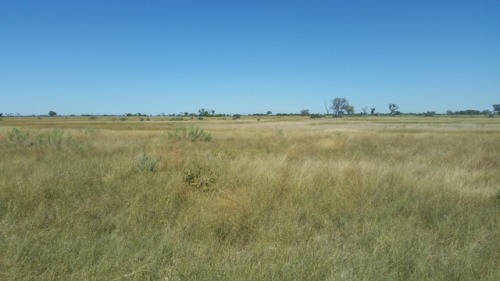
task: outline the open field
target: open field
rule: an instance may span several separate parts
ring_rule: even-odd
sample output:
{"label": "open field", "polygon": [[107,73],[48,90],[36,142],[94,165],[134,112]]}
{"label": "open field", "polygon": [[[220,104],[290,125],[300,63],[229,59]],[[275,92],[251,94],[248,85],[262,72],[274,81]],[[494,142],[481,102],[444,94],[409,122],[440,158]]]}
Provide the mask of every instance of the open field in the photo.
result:
{"label": "open field", "polygon": [[234,120],[219,118],[201,120],[170,121],[168,117],[152,117],[147,121],[134,116],[122,121],[111,117],[85,118],[78,117],[36,118],[9,118],[0,120],[0,280],[367,280],[500,280],[500,118],[404,117],[324,119],[263,117]]}

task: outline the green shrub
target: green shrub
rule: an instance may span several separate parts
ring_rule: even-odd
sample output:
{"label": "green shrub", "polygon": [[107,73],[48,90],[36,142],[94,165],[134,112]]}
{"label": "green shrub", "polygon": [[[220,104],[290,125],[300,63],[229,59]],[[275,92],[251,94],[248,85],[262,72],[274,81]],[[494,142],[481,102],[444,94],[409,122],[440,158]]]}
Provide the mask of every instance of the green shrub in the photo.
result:
{"label": "green shrub", "polygon": [[29,131],[19,130],[21,129],[13,128],[8,134],[8,139],[14,144],[18,146],[25,147],[33,147],[31,146],[45,147],[53,149],[58,150],[66,148],[81,148],[81,145],[74,142],[73,138],[62,130],[57,128],[52,130],[48,132],[41,132],[37,134],[33,134]]}
{"label": "green shrub", "polygon": [[143,172],[154,172],[158,161],[157,159],[153,159],[146,156],[144,152],[141,152],[138,157],[137,162],[137,167],[138,171]]}
{"label": "green shrub", "polygon": [[318,114],[311,114],[310,117],[311,118],[313,119],[322,118],[324,117],[324,115]]}
{"label": "green shrub", "polygon": [[184,121],[184,118],[180,117],[174,117],[169,119],[171,121]]}
{"label": "green shrub", "polygon": [[194,142],[203,141],[207,142],[212,140],[212,136],[208,133],[198,127],[190,127],[189,129],[185,127],[178,127],[173,131],[169,132],[169,137],[180,141],[189,141]]}
{"label": "green shrub", "polygon": [[8,134],[8,139],[13,143],[19,146],[28,146],[32,145],[32,144],[29,139],[30,139],[30,133],[27,131],[20,130],[16,128],[13,128]]}
{"label": "green shrub", "polygon": [[66,137],[66,142],[65,140],[64,133],[62,130],[58,129],[53,129],[52,131],[48,133],[46,137],[47,143],[48,146],[55,149],[61,149],[64,143],[67,142],[65,143],[71,142],[71,138],[70,137]]}

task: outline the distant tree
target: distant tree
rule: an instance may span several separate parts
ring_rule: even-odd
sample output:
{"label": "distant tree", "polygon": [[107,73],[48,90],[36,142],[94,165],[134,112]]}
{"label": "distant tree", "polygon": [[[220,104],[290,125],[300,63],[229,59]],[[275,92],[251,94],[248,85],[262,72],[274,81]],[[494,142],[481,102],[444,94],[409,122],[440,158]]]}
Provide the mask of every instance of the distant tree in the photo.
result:
{"label": "distant tree", "polygon": [[48,115],[51,117],[53,117],[57,116],[57,113],[54,111],[49,111]]}
{"label": "distant tree", "polygon": [[199,114],[199,117],[205,117],[209,116],[209,111],[204,108],[202,108],[198,110]]}
{"label": "distant tree", "polygon": [[367,115],[368,107],[366,106],[362,107],[361,110],[363,115]]}
{"label": "distant tree", "polygon": [[0,117],[3,117],[3,113],[0,113]]}
{"label": "distant tree", "polygon": [[265,113],[269,116],[272,115],[272,111],[268,111]]}
{"label": "distant tree", "polygon": [[493,111],[500,115],[500,104],[494,104],[493,107]]}
{"label": "distant tree", "polygon": [[304,109],[300,111],[300,115],[305,116],[311,115],[310,114],[309,109]]}
{"label": "distant tree", "polygon": [[330,108],[326,102],[324,104],[326,112],[326,115],[329,115],[330,113]]}
{"label": "distant tree", "polygon": [[459,115],[477,115],[481,114],[481,111],[477,110],[467,109],[468,110],[463,110],[455,111],[454,114]]}
{"label": "distant tree", "polygon": [[396,115],[397,111],[400,108],[395,104],[392,103],[388,105],[391,115]]}
{"label": "distant tree", "polygon": [[339,117],[343,116],[348,106],[349,107],[350,106],[346,98],[337,98],[339,97],[332,99],[332,107],[331,105],[332,112],[334,116]]}
{"label": "distant tree", "polygon": [[348,106],[345,106],[345,110],[348,115],[350,115],[355,113],[355,109],[354,106],[350,105],[346,105]]}
{"label": "distant tree", "polygon": [[451,110],[447,110],[446,113],[448,115],[452,115],[455,113]]}
{"label": "distant tree", "polygon": [[371,115],[374,115],[375,113],[376,108],[371,108]]}

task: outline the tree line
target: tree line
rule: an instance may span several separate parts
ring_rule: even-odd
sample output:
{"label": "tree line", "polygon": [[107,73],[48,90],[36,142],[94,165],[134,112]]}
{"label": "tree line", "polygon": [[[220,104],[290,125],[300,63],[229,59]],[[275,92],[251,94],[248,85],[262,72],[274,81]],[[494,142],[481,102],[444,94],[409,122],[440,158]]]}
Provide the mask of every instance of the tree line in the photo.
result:
{"label": "tree line", "polygon": [[[337,97],[332,99],[329,104],[325,103],[325,107],[326,115],[331,115],[334,117],[342,117],[346,115],[355,115],[355,108],[349,102],[346,98]],[[388,115],[393,116],[405,114],[411,115],[428,116],[433,116],[437,114],[435,111],[428,111],[420,113],[403,113],[399,111],[399,107],[394,103],[389,103],[388,108],[389,112],[385,114],[377,113],[375,107],[370,107],[370,115]],[[492,116],[494,114],[500,115],[500,104],[492,104],[493,110],[482,110],[484,111],[476,110],[464,110],[454,111],[448,110],[445,115],[488,115]],[[361,108],[359,115],[368,115],[368,107],[365,106]]]}
{"label": "tree line", "polygon": [[[331,103],[324,103],[326,114],[314,113],[310,113],[310,109],[303,109],[298,112],[300,113],[276,113],[275,116],[309,116],[312,118],[319,118],[329,116],[339,118],[348,115],[372,115],[377,116],[382,115],[388,115],[392,116],[403,115],[433,116],[438,114],[434,111],[428,111],[420,113],[402,113],[399,108],[395,103],[388,103],[388,113],[377,113],[375,107],[362,107],[360,112],[356,114],[354,105],[353,107],[346,98],[336,97],[329,102]],[[243,115],[239,114],[216,114],[215,110],[200,108],[197,113],[182,112],[178,114],[173,114],[167,115],[164,113],[156,116],[190,117],[202,119],[205,117],[231,117],[234,119],[238,119]],[[493,110],[474,110],[470,109],[457,111],[447,110],[445,114],[448,115],[487,115],[492,116],[495,114],[500,115],[500,104],[492,104]],[[261,113],[247,114],[250,116],[269,116],[273,115],[272,111],[268,111],[265,113]],[[138,113],[126,113],[122,116],[132,117],[135,116],[144,117],[149,115]],[[23,116],[20,114],[8,114],[0,113],[0,118],[4,117]],[[45,116],[51,117],[55,117],[59,115],[52,110]],[[81,114],[81,116],[90,117],[95,115],[85,114]],[[104,116],[117,116],[115,115],[101,115]],[[74,113],[69,116],[76,116]]]}

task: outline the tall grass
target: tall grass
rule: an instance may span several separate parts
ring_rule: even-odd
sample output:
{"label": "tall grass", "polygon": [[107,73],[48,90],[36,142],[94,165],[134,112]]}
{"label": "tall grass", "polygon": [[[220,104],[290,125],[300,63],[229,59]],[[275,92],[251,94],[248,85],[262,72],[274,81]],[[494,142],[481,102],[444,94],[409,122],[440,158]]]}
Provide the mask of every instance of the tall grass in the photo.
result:
{"label": "tall grass", "polygon": [[[54,125],[56,129],[47,130],[44,121],[2,122],[0,132],[0,280],[52,279],[161,280],[499,280],[500,273],[500,201],[498,197],[500,177],[500,125],[496,117],[483,127],[480,119],[440,120],[442,126],[436,127],[432,118],[416,119],[402,128],[406,119],[394,118],[394,125],[384,120],[342,120],[345,124],[337,124],[330,119],[256,122],[246,121],[235,127],[231,121],[197,121],[192,123],[211,135],[211,142],[180,141],[172,136],[173,122],[158,121],[158,125],[127,121],[108,124],[89,121],[81,127],[82,120],[71,120]],[[10,137],[16,128],[21,137]]]}

